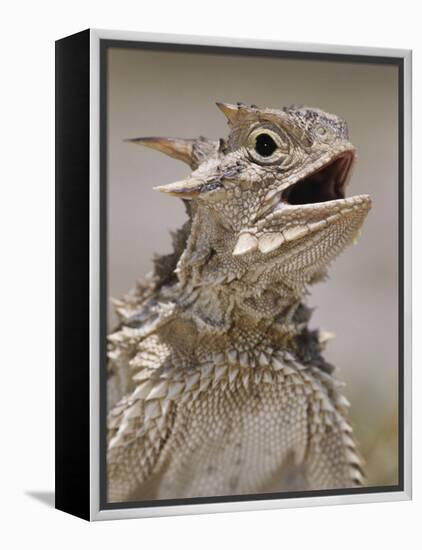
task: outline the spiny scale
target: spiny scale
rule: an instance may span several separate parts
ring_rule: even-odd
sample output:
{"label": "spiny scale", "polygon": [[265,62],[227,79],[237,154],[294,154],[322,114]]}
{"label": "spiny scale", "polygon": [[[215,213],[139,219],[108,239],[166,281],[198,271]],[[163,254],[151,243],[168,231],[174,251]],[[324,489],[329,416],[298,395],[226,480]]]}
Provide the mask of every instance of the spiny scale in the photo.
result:
{"label": "spiny scale", "polygon": [[[163,380],[158,372],[145,381],[141,382],[130,396],[114,407],[109,418],[110,441],[109,446],[109,457],[115,468],[120,461],[126,462],[125,456],[137,441],[141,448],[152,444],[159,434],[167,434],[165,427],[170,424],[169,411],[172,403],[180,408],[179,415],[192,415],[195,411],[199,425],[203,414],[217,420],[219,411],[229,410],[239,404],[245,418],[251,418],[244,428],[253,438],[255,432],[253,414],[268,420],[268,426],[261,426],[275,445],[290,437],[279,424],[276,432],[271,426],[274,421],[270,411],[274,403],[285,404],[277,407],[282,418],[290,410],[295,410],[298,416],[312,414],[314,428],[313,433],[315,444],[324,440],[325,426],[337,426],[341,434],[341,441],[347,447],[342,468],[335,474],[351,486],[362,481],[361,463],[350,434],[351,429],[340,410],[349,404],[342,395],[333,393],[334,386],[327,388],[312,376],[312,367],[291,363],[281,351],[270,355],[262,350],[256,359],[257,368],[235,362],[235,358],[241,355],[235,350],[229,350],[226,354],[219,352],[213,355],[218,357],[219,365],[206,364],[203,370],[200,365],[191,372],[169,372]],[[198,470],[197,482],[189,482],[189,492],[176,481],[187,475],[174,466],[174,484],[168,478],[161,488],[156,487],[157,497],[166,498],[172,496],[198,496],[225,494],[224,484],[227,480],[224,476],[201,483],[200,478],[204,473],[202,465],[193,461],[190,467]],[[180,446],[180,436],[186,443],[186,437],[200,453],[202,437],[192,426],[187,433],[179,426],[170,439],[167,450],[162,456],[162,462],[168,454],[176,456],[185,454],[184,446]],[[240,455],[245,469],[258,468],[261,459],[264,473],[260,472],[259,479],[271,478],[277,470],[278,460],[269,465],[265,465],[265,457],[247,446]],[[111,499],[120,500],[137,489],[139,481],[135,478],[129,483],[112,485]],[[302,396],[307,393],[313,396],[311,411],[306,409]],[[306,442],[306,425],[300,426],[295,440],[300,436]],[[327,480],[315,472],[315,479],[320,484],[327,483],[329,476],[326,472]],[[144,427],[146,436],[141,438],[135,436],[140,425]],[[220,459],[218,452],[215,457],[211,454],[208,461],[211,468],[213,462]],[[148,466],[154,454],[151,450],[144,467]],[[138,460],[141,464],[146,457],[139,456]],[[249,405],[258,399],[259,405]],[[227,406],[222,405],[222,401],[227,401]],[[257,443],[261,438],[256,433]],[[244,479],[246,485],[252,481]],[[213,391],[206,391],[210,385]],[[332,405],[333,394],[336,400]]]}

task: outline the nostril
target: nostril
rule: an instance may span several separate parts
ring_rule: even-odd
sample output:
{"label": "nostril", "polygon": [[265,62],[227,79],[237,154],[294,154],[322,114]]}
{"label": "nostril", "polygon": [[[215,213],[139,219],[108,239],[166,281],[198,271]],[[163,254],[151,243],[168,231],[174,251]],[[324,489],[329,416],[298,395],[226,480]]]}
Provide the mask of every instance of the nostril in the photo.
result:
{"label": "nostril", "polygon": [[200,190],[200,194],[205,193],[219,189],[223,187],[222,183],[220,179],[213,179],[208,181],[203,184]]}

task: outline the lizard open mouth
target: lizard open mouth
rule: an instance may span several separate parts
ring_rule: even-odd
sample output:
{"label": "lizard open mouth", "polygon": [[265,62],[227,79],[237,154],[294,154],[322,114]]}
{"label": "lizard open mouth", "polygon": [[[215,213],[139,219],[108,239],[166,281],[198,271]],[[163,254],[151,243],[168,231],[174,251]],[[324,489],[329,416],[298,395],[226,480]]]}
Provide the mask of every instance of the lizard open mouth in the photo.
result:
{"label": "lizard open mouth", "polygon": [[349,151],[338,156],[322,167],[285,189],[281,196],[281,201],[293,205],[299,205],[319,203],[345,198],[345,187],[355,158],[354,151]]}

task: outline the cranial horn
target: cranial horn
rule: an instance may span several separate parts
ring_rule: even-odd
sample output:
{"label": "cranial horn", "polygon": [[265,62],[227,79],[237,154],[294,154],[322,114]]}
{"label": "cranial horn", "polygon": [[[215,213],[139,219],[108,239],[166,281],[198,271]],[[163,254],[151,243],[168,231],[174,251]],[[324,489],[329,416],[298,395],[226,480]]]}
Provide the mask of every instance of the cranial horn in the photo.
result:
{"label": "cranial horn", "polygon": [[194,167],[195,161],[193,153],[193,146],[196,140],[192,139],[173,138],[151,137],[143,137],[139,138],[127,139],[125,141],[145,146],[159,151],[171,157],[186,163],[191,167]]}
{"label": "cranial horn", "polygon": [[223,113],[227,118],[230,124],[233,124],[236,120],[239,114],[240,109],[240,105],[234,105],[225,103],[217,102],[216,104],[217,106]]}
{"label": "cranial horn", "polygon": [[194,178],[188,178],[185,180],[179,181],[172,183],[160,186],[154,187],[153,189],[164,193],[169,195],[178,197],[184,199],[191,199],[196,197],[200,194],[204,181]]}

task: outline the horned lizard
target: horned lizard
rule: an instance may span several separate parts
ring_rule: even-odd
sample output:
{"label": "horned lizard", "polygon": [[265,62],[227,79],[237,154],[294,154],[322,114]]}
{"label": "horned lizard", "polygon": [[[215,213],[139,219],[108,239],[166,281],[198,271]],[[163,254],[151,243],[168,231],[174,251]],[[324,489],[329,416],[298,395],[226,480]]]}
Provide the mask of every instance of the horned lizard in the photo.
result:
{"label": "horned lizard", "polygon": [[277,110],[240,105],[216,104],[227,117],[230,130],[228,138],[217,141],[205,139],[138,138],[130,141],[155,149],[188,164],[193,171],[188,179],[156,188],[164,193],[184,200],[189,220],[173,235],[174,253],[156,259],[154,274],[138,284],[137,289],[115,304],[120,324],[109,337],[108,444],[108,498],[110,502],[134,500],[244,494],[271,491],[358,487],[364,482],[361,460],[354,440],[345,397],[331,367],[322,356],[326,334],[307,328],[311,311],[303,301],[309,285],[325,278],[327,266],[357,236],[372,203],[368,195],[344,197],[356,155],[344,120],[315,108],[289,107]]}

